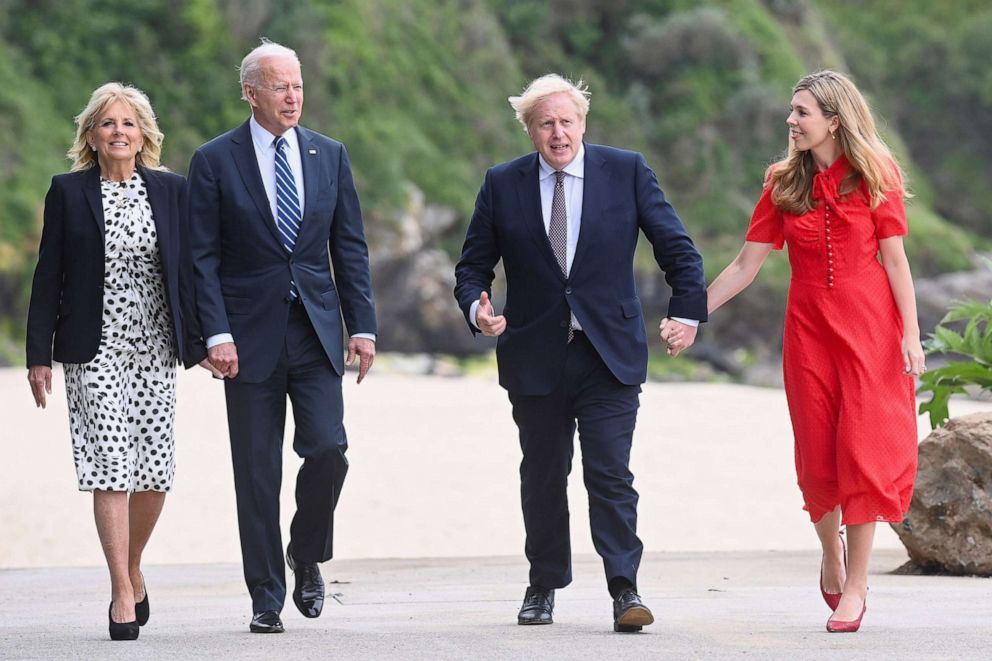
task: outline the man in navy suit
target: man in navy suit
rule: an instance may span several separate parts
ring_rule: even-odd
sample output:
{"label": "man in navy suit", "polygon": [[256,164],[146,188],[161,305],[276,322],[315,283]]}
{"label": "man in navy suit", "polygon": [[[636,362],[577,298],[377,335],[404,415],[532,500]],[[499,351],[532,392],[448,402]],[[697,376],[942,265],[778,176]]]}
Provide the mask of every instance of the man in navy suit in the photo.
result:
{"label": "man in navy suit", "polygon": [[333,515],[347,469],[341,381],[344,368],[342,315],[349,334],[347,364],[360,357],[359,384],[371,367],[375,353],[376,319],[361,211],[344,145],[298,125],[304,97],[300,63],[294,51],[265,40],[244,58],[240,71],[243,96],[252,107],[251,119],[197,149],[189,169],[191,235],[199,323],[211,362],[224,376],[244,571],[253,606],[252,633],[281,633],[286,586],[279,518],[282,447],[287,395],[292,404],[295,423],[294,449],[304,460],[296,482],[296,508],[285,559],[295,574],[294,603],[307,618],[320,616],[325,588],[317,564],[332,557]]}
{"label": "man in navy suit", "polygon": [[[636,631],[653,622],[653,615],[637,593],[637,572],[643,547],[636,534],[637,495],[628,465],[641,384],[645,381],[648,355],[644,321],[634,282],[633,263],[639,232],[646,236],[672,290],[668,317],[663,323],[672,356],[693,344],[697,324],[707,316],[702,260],[641,154],[583,142],[589,94],[584,87],[552,74],[534,80],[521,96],[508,99],[538,151],[489,169],[481,187],[456,272],[455,296],[473,331],[496,337],[500,385],[507,389],[522,448],[521,492],[530,580],[518,618],[518,624],[550,624],[553,620],[554,590],[572,582],[566,486],[573,454],[573,435],[578,428],[594,546],[602,559],[614,605],[614,631]],[[504,314],[496,315],[490,300],[495,265],[502,258],[507,286]]]}

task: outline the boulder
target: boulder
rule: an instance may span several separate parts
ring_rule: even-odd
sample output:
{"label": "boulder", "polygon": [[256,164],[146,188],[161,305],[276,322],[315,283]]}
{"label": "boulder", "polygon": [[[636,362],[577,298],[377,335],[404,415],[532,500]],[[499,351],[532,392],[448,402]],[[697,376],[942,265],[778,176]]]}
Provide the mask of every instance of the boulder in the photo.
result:
{"label": "boulder", "polygon": [[953,418],[943,427],[932,432],[919,446],[919,466],[915,491],[909,512],[903,523],[891,525],[909,553],[911,562],[923,571],[964,575],[992,576],[992,411]]}

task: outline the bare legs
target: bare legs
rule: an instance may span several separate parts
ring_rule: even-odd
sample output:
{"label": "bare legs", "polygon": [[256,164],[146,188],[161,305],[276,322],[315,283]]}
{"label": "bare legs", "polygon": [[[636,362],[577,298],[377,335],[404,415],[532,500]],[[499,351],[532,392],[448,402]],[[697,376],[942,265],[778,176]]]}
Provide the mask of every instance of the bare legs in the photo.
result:
{"label": "bare legs", "polygon": [[834,614],[834,619],[842,621],[850,621],[858,619],[863,610],[868,588],[868,574],[869,564],[876,524],[871,522],[863,524],[847,526],[848,546],[848,573],[840,603]]}
{"label": "bare legs", "polygon": [[868,572],[875,528],[875,522],[847,526],[848,552],[848,562],[846,576],[844,569],[842,546],[839,537],[841,513],[839,505],[835,510],[826,515],[814,525],[823,550],[823,583],[826,591],[832,593],[843,593],[840,602],[832,617],[841,621],[854,621],[861,615],[867,593]]}
{"label": "bare legs", "polygon": [[119,492],[95,490],[94,495],[94,514],[98,533],[110,573],[113,605],[112,617],[115,622],[131,622],[135,620],[134,603],[144,598],[144,585],[140,569],[141,556],[164,504],[165,492],[137,492],[128,497],[127,492]]}
{"label": "bare legs", "polygon": [[823,574],[823,586],[826,592],[833,594],[839,594],[843,592],[846,576],[844,567],[843,550],[839,535],[841,520],[841,513],[839,505],[835,510],[823,516],[814,526],[823,550],[822,570]]}

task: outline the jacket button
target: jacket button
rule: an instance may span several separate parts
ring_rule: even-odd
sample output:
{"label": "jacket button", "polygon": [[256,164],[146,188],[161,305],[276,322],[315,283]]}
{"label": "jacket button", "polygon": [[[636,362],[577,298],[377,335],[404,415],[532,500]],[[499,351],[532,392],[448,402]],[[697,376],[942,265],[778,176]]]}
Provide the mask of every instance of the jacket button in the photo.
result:
{"label": "jacket button", "polygon": [[567,328],[569,325],[569,321],[567,320],[565,320],[560,322],[560,327],[565,328]]}
{"label": "jacket button", "polygon": [[568,286],[565,290],[565,294],[568,295],[569,295],[572,293],[572,289],[569,287]]}

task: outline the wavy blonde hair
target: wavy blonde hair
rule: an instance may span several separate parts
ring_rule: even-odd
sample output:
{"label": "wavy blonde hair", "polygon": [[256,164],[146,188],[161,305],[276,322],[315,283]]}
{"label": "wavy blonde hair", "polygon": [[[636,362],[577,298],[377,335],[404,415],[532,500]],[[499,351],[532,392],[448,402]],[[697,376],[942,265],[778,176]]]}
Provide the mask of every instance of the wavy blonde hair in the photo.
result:
{"label": "wavy blonde hair", "polygon": [[96,89],[92,94],[88,103],[84,109],[75,119],[77,127],[76,135],[72,146],[67,153],[67,157],[73,161],[72,171],[84,170],[99,165],[96,152],[90,147],[87,139],[89,134],[94,128],[99,117],[109,106],[118,101],[125,103],[134,111],[143,139],[142,149],[136,155],[136,164],[147,169],[158,170],[167,170],[160,164],[161,148],[164,137],[157,124],[156,117],[148,98],[142,91],[132,86],[116,82],[109,82]]}
{"label": "wavy blonde hair", "polygon": [[575,105],[578,114],[582,119],[587,116],[590,105],[589,99],[591,95],[585,82],[581,80],[575,83],[557,74],[547,74],[532,81],[520,95],[508,97],[508,101],[515,112],[516,119],[521,123],[525,131],[529,133],[529,124],[538,105],[552,95],[559,93],[566,93]]}
{"label": "wavy blonde hair", "polygon": [[[834,135],[852,168],[851,173],[840,183],[839,192],[844,196],[864,185],[867,194],[870,208],[874,209],[885,200],[887,192],[897,191],[905,198],[911,197],[904,185],[903,173],[890,150],[879,135],[869,105],[852,81],[842,74],[827,69],[802,77],[793,88],[793,94],[805,90],[811,92],[825,118],[838,117],[839,127]],[[772,189],[772,200],[780,210],[798,215],[808,212],[817,207],[813,198],[813,178],[817,171],[811,150],[801,151],[796,149],[791,139],[786,157],[769,168],[767,180]]]}

